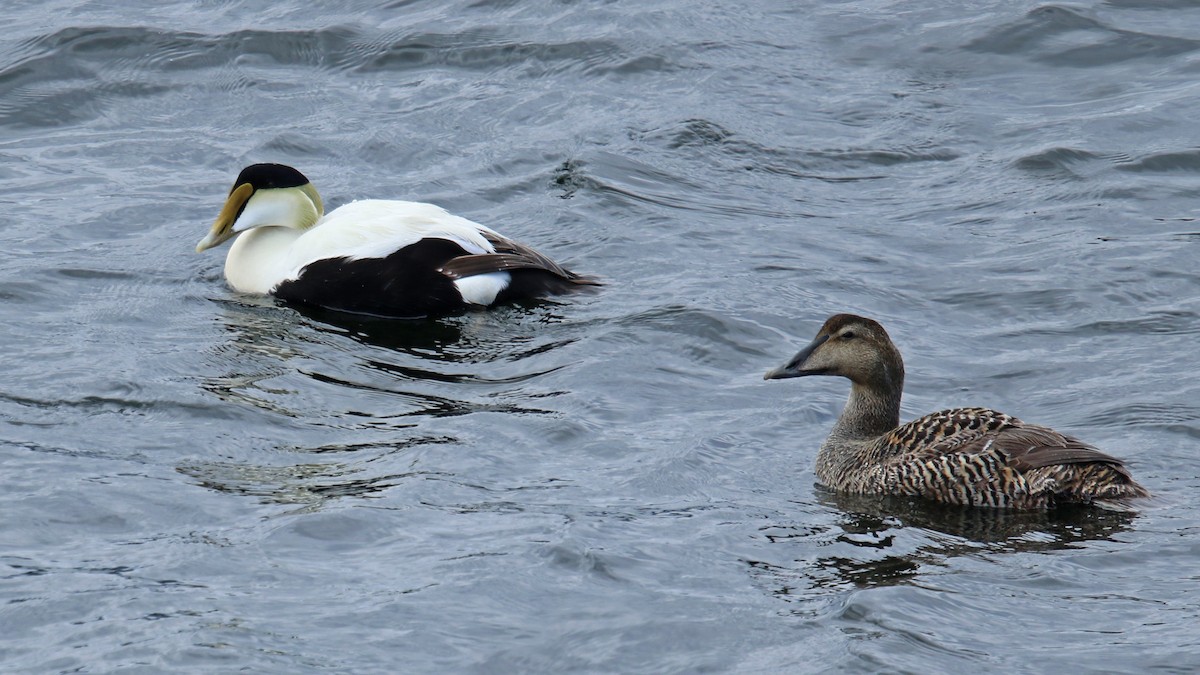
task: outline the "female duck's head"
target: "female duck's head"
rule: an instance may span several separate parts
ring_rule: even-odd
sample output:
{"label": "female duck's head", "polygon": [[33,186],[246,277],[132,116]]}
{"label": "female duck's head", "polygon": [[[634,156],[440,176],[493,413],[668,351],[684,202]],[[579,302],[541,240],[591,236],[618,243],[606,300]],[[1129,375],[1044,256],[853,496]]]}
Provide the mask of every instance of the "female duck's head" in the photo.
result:
{"label": "female duck's head", "polygon": [[811,343],[783,365],[765,374],[764,379],[778,379],[819,375],[842,376],[858,385],[900,392],[903,386],[904,370],[902,358],[884,328],[877,322],[867,318],[848,314],[838,314],[827,320]]}

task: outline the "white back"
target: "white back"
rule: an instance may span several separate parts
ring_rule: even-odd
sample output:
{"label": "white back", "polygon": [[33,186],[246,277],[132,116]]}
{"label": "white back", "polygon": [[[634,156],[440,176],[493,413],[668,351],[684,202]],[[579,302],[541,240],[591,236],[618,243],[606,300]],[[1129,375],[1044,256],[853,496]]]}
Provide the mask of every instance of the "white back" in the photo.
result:
{"label": "white back", "polygon": [[362,200],[349,203],[328,214],[294,244],[288,255],[289,263],[296,269],[322,258],[345,257],[353,259],[384,257],[423,238],[438,237],[454,241],[471,253],[489,253],[495,250],[482,234],[490,229],[467,219],[454,215],[435,205],[425,203],[389,200]]}

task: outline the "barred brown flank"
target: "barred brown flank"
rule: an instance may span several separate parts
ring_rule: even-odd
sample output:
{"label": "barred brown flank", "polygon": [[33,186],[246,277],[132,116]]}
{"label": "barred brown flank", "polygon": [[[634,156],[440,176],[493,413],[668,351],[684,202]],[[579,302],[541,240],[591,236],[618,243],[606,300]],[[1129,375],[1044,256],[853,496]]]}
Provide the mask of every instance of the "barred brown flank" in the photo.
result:
{"label": "barred brown flank", "polygon": [[1066,503],[1083,503],[1125,509],[1129,499],[1148,497],[1150,493],[1133,479],[1123,462],[1077,439],[1042,426],[1025,423],[1015,417],[985,408],[956,408],[933,413],[900,426],[899,413],[904,377],[903,359],[883,327],[871,319],[841,313],[827,320],[811,344],[782,366],[767,373],[767,379],[833,374],[852,380],[851,393],[844,410],[816,457],[816,473],[821,482],[835,489],[853,493],[919,496],[946,503],[1000,508],[1043,509]]}

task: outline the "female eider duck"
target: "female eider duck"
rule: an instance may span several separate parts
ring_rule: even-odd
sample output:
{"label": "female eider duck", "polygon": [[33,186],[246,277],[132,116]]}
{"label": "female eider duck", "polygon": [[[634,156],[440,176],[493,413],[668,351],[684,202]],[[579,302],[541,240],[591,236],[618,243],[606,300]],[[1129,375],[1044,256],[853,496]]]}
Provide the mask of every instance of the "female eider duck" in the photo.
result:
{"label": "female eider duck", "polygon": [[828,319],[810,344],[783,365],[765,374],[765,380],[828,374],[846,378],[853,384],[847,405],[817,454],[815,471],[819,481],[836,490],[857,493],[917,496],[952,504],[1019,509],[1044,509],[1064,503],[1081,503],[1125,510],[1127,499],[1149,497],[1147,490],[1134,481],[1122,461],[1074,438],[987,408],[956,408],[938,412],[898,425],[905,368],[900,354],[879,322],[841,313]]}
{"label": "female eider duck", "polygon": [[273,296],[289,302],[336,311],[384,317],[420,317],[559,293],[599,284],[595,280],[572,273],[531,248],[512,241],[485,226],[451,214],[433,204],[385,200],[354,201],[326,214],[316,188],[295,168],[278,164],[254,164],[241,171],[208,235],[198,243],[197,253],[214,247],[237,235],[226,260],[225,277],[237,292]]}

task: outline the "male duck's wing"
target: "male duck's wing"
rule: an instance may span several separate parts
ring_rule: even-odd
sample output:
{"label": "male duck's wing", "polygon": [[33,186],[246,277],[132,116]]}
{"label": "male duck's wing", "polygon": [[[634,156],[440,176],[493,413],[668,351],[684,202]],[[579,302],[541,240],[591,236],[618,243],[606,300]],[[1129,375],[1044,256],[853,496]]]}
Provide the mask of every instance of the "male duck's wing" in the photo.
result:
{"label": "male duck's wing", "polygon": [[477,275],[498,272],[510,272],[520,270],[530,270],[544,272],[576,285],[600,285],[597,280],[577,274],[568,270],[536,250],[490,231],[484,231],[483,235],[494,248],[494,253],[469,254],[456,257],[443,264],[439,269],[441,273],[455,280]]}

